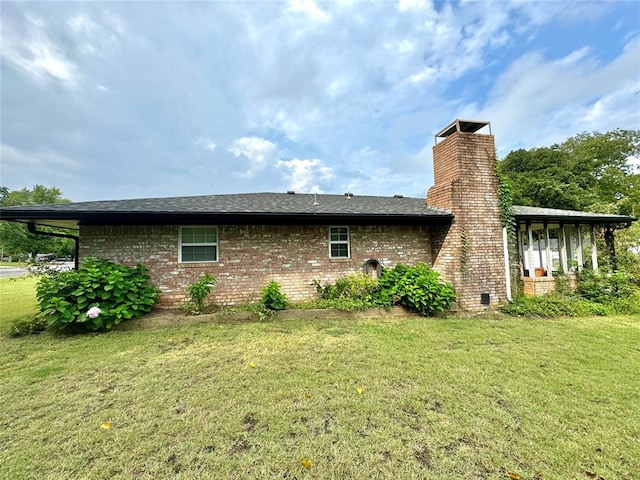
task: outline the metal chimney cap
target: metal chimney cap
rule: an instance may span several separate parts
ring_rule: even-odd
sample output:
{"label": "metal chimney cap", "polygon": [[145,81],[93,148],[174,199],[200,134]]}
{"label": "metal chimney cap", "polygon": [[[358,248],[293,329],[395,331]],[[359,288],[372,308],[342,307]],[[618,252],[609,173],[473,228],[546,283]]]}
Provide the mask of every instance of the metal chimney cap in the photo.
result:
{"label": "metal chimney cap", "polygon": [[489,135],[491,135],[491,127],[490,122],[486,121],[480,121],[466,120],[456,119],[446,127],[439,132],[435,136],[437,144],[437,138],[445,138],[451,135],[456,132],[475,133],[483,128],[487,126],[489,127]]}

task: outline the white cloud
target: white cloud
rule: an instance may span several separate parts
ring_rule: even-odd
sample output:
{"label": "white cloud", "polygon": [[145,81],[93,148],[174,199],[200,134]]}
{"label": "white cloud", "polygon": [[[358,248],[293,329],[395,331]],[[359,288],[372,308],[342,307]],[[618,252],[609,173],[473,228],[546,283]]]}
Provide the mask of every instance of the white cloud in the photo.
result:
{"label": "white cloud", "polygon": [[329,15],[325,12],[319,8],[313,0],[290,0],[288,7],[290,11],[297,13],[301,13],[311,20],[317,22],[325,22],[329,20]]}
{"label": "white cloud", "polygon": [[97,29],[98,25],[84,12],[76,15],[69,19],[68,23],[72,30],[76,32],[81,32],[90,33]]}
{"label": "white cloud", "polygon": [[433,8],[431,0],[399,0],[397,7],[399,11],[404,12],[412,12],[426,10],[430,10]]}
{"label": "white cloud", "polygon": [[480,108],[477,104],[469,104],[461,110],[460,118],[485,118],[491,120],[494,132],[502,145],[502,155],[514,148],[548,145],[559,142],[576,133],[591,130],[606,131],[617,127],[636,128],[640,123],[640,114],[638,110],[638,97],[640,93],[640,82],[638,74],[638,55],[640,51],[640,37],[630,42],[618,57],[607,63],[587,54],[586,49],[579,49],[559,59],[546,59],[539,53],[526,54],[516,61],[495,81],[488,102]]}
{"label": "white cloud", "polygon": [[204,136],[200,136],[195,142],[195,145],[204,149],[212,152],[215,151],[217,145],[208,137]]}
{"label": "white cloud", "polygon": [[29,17],[27,27],[24,36],[11,28],[2,28],[2,43],[1,56],[32,78],[41,83],[45,83],[53,79],[60,81],[64,85],[71,87],[77,86],[78,81],[76,64],[68,59],[64,52],[50,40],[44,29],[44,22],[37,17]]}
{"label": "white cloud", "polygon": [[227,149],[237,157],[242,156],[249,160],[250,164],[246,171],[241,173],[241,175],[250,176],[265,168],[268,160],[273,160],[277,155],[277,145],[263,138],[257,137],[243,137],[236,139]]}
{"label": "white cloud", "polygon": [[572,52],[568,55],[561,59],[557,62],[560,66],[565,67],[571,67],[579,64],[581,60],[585,59],[589,53],[589,47],[584,47],[579,49]]}
{"label": "white cloud", "polygon": [[312,193],[323,193],[318,184],[323,181],[331,181],[334,177],[333,170],[318,159],[301,159],[295,158],[291,160],[279,160],[275,166],[285,168],[288,172],[289,188],[297,192]]}
{"label": "white cloud", "polygon": [[426,67],[418,73],[411,75],[408,79],[410,83],[416,84],[423,83],[431,81],[432,82],[437,80],[437,72],[435,68],[430,67]]}

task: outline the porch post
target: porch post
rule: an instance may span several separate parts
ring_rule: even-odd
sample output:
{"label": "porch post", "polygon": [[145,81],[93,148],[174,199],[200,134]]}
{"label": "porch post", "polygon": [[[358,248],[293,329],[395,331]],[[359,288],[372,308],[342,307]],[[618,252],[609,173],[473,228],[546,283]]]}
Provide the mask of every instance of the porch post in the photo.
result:
{"label": "porch post", "polygon": [[546,252],[547,269],[546,267],[547,275],[545,276],[552,276],[552,260],[550,244],[550,238],[549,234],[548,223],[544,221],[544,226],[546,241]]}
{"label": "porch post", "polygon": [[597,251],[595,231],[595,226],[593,223],[591,226],[590,238],[591,242],[591,251],[592,263],[592,267],[594,271],[598,271],[598,264]]}
{"label": "porch post", "polygon": [[565,275],[569,273],[568,266],[568,256],[566,240],[566,232],[565,225],[561,222],[559,231],[562,237],[562,241],[560,247],[560,260],[563,271]]}
{"label": "porch post", "polygon": [[580,224],[576,223],[577,234],[578,240],[578,250],[577,254],[578,260],[578,271],[581,271],[584,267],[583,248],[583,244],[582,233]]}
{"label": "porch post", "polygon": [[529,277],[534,277],[535,275],[534,267],[533,252],[533,238],[531,226],[531,222],[527,222],[526,224],[528,239],[528,247],[527,256],[529,264],[529,268],[528,269],[529,273]]}

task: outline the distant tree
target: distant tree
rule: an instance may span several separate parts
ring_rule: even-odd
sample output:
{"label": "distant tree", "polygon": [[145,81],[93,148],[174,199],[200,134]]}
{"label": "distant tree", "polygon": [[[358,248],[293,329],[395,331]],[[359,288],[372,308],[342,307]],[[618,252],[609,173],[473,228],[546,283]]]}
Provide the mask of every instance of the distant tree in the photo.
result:
{"label": "distant tree", "polygon": [[[59,256],[72,256],[74,252],[74,242],[69,239],[49,237],[40,235],[33,235],[27,231],[26,225],[3,221],[0,225],[0,252],[2,257],[7,256],[18,257],[27,255],[33,260],[38,253],[53,253]],[[70,203],[68,199],[63,198],[60,190],[56,187],[47,187],[40,185],[36,185],[31,189],[26,188],[12,191],[6,187],[0,187],[0,206],[36,205]],[[41,227],[42,230],[65,232],[57,229]]]}

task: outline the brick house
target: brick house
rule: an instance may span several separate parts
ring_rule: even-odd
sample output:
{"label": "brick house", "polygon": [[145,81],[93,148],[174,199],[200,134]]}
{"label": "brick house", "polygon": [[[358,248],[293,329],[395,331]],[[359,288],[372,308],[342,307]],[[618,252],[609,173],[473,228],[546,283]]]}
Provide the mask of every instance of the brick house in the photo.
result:
{"label": "brick house", "polygon": [[[264,193],[86,202],[41,206],[7,207],[0,209],[1,219],[26,223],[35,234],[37,224],[74,229],[77,246],[77,258],[100,257],[127,264],[147,265],[153,281],[162,290],[161,305],[175,306],[184,298],[186,287],[207,271],[219,279],[215,289],[215,300],[226,305],[256,300],[263,286],[276,279],[290,299],[302,299],[314,294],[313,280],[327,282],[355,272],[377,273],[381,266],[392,267],[399,263],[428,263],[455,286],[459,309],[478,310],[493,306],[509,298],[511,280],[506,235],[501,222],[495,166],[495,146],[489,123],[457,120],[438,133],[434,149],[434,184],[428,191],[426,202],[420,198],[284,193]],[[515,206],[520,271],[527,293],[538,294],[554,289],[554,272],[571,272],[589,265],[597,268],[594,230],[604,227],[610,231],[630,225],[632,217]]]}

